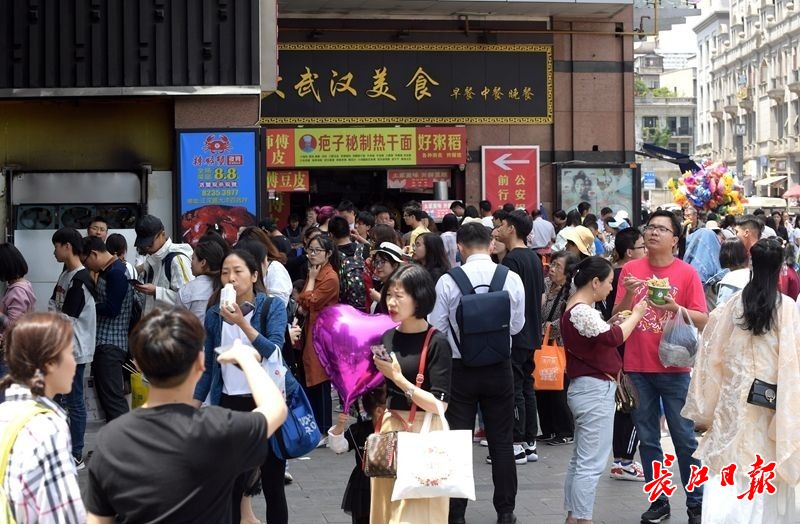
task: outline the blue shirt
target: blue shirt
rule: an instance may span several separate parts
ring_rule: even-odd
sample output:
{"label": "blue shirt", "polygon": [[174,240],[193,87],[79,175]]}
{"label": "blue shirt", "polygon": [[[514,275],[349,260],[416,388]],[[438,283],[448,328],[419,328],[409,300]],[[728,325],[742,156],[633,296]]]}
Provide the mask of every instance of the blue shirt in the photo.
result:
{"label": "blue shirt", "polygon": [[[215,304],[206,312],[204,324],[206,333],[205,348],[205,370],[195,389],[194,398],[203,401],[210,392],[209,403],[218,406],[222,392],[222,381],[221,366],[217,361],[214,349],[220,345],[223,320],[219,312],[219,305]],[[275,350],[280,351],[283,345],[287,321],[285,305],[280,299],[270,298],[266,319],[265,326],[261,326],[262,312],[267,302],[267,296],[262,293],[257,293],[255,300],[255,309],[250,320],[251,326],[255,328],[259,333],[258,337],[251,343],[263,358],[269,358]],[[286,397],[291,396],[299,384],[288,369],[286,375]]]}

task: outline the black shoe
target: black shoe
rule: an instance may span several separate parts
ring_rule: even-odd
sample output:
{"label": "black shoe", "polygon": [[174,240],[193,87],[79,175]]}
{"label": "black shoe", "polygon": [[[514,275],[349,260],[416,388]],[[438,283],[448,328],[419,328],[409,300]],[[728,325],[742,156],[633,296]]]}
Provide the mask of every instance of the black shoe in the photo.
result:
{"label": "black shoe", "polygon": [[511,513],[498,514],[497,524],[514,524],[517,522],[517,518],[512,511]]}
{"label": "black shoe", "polygon": [[558,446],[572,444],[574,441],[574,437],[570,436],[558,436],[560,437],[555,437],[549,440],[547,444],[551,446]]}
{"label": "black shoe", "polygon": [[648,510],[641,515],[641,524],[653,524],[658,523],[670,517],[670,505],[668,500],[658,499],[650,505]]}
{"label": "black shoe", "polygon": [[448,524],[466,524],[466,522],[465,517],[461,516],[463,517],[449,517],[448,522]]}
{"label": "black shoe", "polygon": [[691,507],[687,507],[687,514],[689,518],[688,521],[689,524],[701,524],[702,508],[702,504],[698,504],[697,506]]}

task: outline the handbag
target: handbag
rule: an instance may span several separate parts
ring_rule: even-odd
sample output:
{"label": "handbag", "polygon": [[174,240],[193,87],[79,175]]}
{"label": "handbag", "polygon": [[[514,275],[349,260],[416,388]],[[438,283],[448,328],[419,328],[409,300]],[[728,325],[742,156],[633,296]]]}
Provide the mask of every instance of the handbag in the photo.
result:
{"label": "handbag", "polygon": [[635,410],[639,404],[638,391],[629,377],[621,370],[620,370],[615,378],[610,375],[606,375],[616,382],[617,386],[615,394],[615,403],[617,411],[623,413],[629,413]]}
{"label": "handbag", "polygon": [[[303,388],[298,384],[293,393],[288,396],[286,400],[288,409],[287,417],[284,423],[275,431],[270,439],[271,450],[279,459],[284,460],[301,457],[315,449],[322,438],[316,423],[313,411]],[[287,374],[291,372],[286,370]]]}
{"label": "handbag", "polygon": [[[417,408],[416,404],[412,404],[410,411],[409,421],[407,422],[400,416],[390,410],[384,412],[375,427],[375,432],[367,437],[362,458],[362,465],[364,473],[367,477],[380,477],[395,478],[397,470],[397,437],[398,431],[380,432],[386,412],[389,412],[390,416],[396,416],[402,423],[405,431],[409,430],[409,424],[413,424]],[[426,336],[421,353],[418,371],[415,382],[416,387],[420,388],[424,379],[424,371],[427,358],[427,353],[430,340],[435,329],[431,326]]]}
{"label": "handbag", "polygon": [[450,430],[444,414],[443,403],[436,401],[438,414],[442,424],[442,430],[430,431],[433,414],[427,412],[420,433],[400,432],[397,436],[398,456],[396,477],[391,497],[392,501],[411,499],[449,497],[475,500],[475,493],[472,452],[473,453],[472,430]]}
{"label": "handbag", "polygon": [[[397,440],[398,431],[391,431],[384,433],[371,433],[367,438],[364,449],[364,454],[362,462],[364,474],[368,477],[378,477],[395,478],[397,471],[396,453],[397,453]],[[396,416],[402,423],[405,431],[408,431],[408,425],[405,420],[394,412],[389,411],[390,416]],[[376,427],[380,428],[382,426],[383,418],[386,413],[385,411]]]}
{"label": "handbag", "polygon": [[777,385],[768,383],[756,378],[753,382],[747,396],[747,403],[766,408],[776,410],[777,390]]}
{"label": "handbag", "polygon": [[544,391],[559,391],[564,389],[564,378],[566,366],[566,360],[565,349],[550,338],[551,327],[551,323],[547,322],[545,326],[545,331],[542,345],[540,349],[534,351],[534,369],[533,373],[534,383],[534,389]]}

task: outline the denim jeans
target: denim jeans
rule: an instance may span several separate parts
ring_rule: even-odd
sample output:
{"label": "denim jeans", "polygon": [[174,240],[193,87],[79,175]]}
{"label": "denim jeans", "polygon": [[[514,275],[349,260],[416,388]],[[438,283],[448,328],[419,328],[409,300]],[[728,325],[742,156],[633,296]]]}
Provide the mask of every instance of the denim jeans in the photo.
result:
{"label": "denim jeans", "polygon": [[606,469],[612,446],[613,423],[614,419],[616,386],[614,382],[586,376],[574,378],[570,383],[567,395],[569,407],[573,414],[575,423],[573,454],[568,465],[565,480],[565,510],[572,513],[573,518],[591,520],[596,494],[597,482]]}
{"label": "denim jeans", "polygon": [[73,456],[78,459],[82,458],[87,417],[84,393],[84,373],[86,364],[77,364],[70,393],[63,395],[59,395],[56,399],[63,409],[67,412],[71,437],[72,451]]}
{"label": "denim jeans", "polygon": [[[631,413],[640,441],[640,452],[646,482],[653,480],[653,472],[652,461],[664,461],[663,452],[660,442],[660,411],[659,400],[663,405],[664,413],[676,453],[682,485],[686,486],[690,479],[691,465],[700,466],[700,461],[692,457],[697,447],[697,441],[692,421],[681,416],[681,411],[685,403],[690,379],[689,373],[630,373],[629,376],[638,391],[639,407]],[[697,487],[691,492],[686,492],[686,507],[694,507],[702,503],[703,487]],[[663,494],[660,498],[668,500]]]}

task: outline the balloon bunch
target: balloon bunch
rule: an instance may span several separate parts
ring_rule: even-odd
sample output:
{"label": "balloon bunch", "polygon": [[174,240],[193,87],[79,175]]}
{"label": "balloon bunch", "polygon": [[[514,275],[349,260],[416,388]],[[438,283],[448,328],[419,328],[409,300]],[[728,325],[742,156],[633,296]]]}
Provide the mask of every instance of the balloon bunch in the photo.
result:
{"label": "balloon bunch", "polygon": [[727,166],[722,162],[712,163],[706,160],[698,172],[684,172],[679,179],[671,178],[668,182],[666,187],[672,191],[674,202],[682,207],[693,206],[699,211],[711,211],[721,215],[733,214],[738,215],[745,213],[743,205],[746,201],[741,195],[732,173],[729,172]]}

